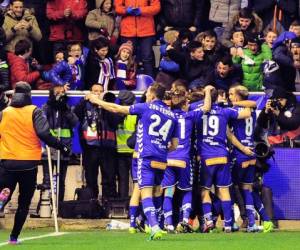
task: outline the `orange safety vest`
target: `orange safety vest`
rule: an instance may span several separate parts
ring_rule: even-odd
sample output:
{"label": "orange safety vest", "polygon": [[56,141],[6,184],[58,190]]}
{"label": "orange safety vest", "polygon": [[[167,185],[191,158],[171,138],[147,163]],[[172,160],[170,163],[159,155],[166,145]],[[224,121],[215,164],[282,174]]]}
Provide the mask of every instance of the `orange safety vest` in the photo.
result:
{"label": "orange safety vest", "polygon": [[32,105],[28,105],[21,108],[8,107],[2,111],[2,119],[0,123],[0,159],[11,160],[41,160],[41,146],[40,141],[35,131],[33,124],[33,112],[37,106]]}

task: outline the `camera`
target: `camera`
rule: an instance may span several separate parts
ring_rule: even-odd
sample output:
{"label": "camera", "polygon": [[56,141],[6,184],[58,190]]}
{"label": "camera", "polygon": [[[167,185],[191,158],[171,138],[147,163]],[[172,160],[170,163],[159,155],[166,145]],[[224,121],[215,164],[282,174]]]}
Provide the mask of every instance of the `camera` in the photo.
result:
{"label": "camera", "polygon": [[275,109],[280,109],[281,108],[281,104],[279,100],[277,99],[271,99],[270,106]]}

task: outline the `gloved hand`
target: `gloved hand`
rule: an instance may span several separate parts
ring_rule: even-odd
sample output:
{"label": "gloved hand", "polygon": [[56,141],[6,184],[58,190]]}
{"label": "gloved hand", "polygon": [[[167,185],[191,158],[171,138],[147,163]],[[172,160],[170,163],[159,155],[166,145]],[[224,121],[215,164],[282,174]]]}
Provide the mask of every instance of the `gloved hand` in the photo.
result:
{"label": "gloved hand", "polygon": [[58,148],[64,156],[69,156],[71,151],[70,147],[67,145],[61,142],[59,144],[59,148]]}
{"label": "gloved hand", "polygon": [[130,15],[134,15],[133,9],[134,10],[132,7],[128,7],[126,10],[126,14]]}
{"label": "gloved hand", "polygon": [[133,15],[136,16],[140,16],[141,15],[141,11],[140,8],[134,8],[133,11]]}

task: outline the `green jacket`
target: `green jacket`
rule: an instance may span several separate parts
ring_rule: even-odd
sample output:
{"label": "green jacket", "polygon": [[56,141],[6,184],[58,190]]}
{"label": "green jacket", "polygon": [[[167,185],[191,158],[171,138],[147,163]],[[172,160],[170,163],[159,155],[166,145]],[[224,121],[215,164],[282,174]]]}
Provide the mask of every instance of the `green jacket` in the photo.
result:
{"label": "green jacket", "polygon": [[264,61],[272,59],[272,52],[270,48],[265,44],[263,44],[261,48],[261,51],[257,54],[252,54],[252,52],[248,49],[243,49],[244,54],[244,58],[243,58],[237,56],[232,58],[233,62],[233,63],[242,65],[243,75],[243,83],[249,90],[250,91],[261,91],[262,89],[263,81],[263,77],[262,70],[261,66]]}

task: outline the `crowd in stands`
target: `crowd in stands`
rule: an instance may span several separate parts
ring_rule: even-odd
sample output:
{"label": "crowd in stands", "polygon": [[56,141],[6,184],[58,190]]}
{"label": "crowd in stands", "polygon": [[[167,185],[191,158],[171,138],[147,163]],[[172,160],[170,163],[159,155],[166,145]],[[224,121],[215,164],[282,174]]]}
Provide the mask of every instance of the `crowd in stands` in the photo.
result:
{"label": "crowd in stands", "polygon": [[[65,86],[69,90],[88,90],[93,83],[99,83],[107,90],[136,89],[137,75],[142,74],[150,76],[170,88],[172,82],[180,78],[186,81],[186,85],[190,89],[210,84],[227,91],[232,83],[241,82],[251,91],[260,91],[277,86],[284,75],[284,88],[288,91],[300,90],[300,62],[299,55],[300,41],[299,2],[294,0],[284,1],[250,1],[237,0],[228,2],[215,0],[208,1],[200,0],[153,0],[147,1],[113,0],[50,0],[46,1],[24,0],[2,0],[0,20],[1,61],[0,68],[1,81],[0,85],[2,90],[14,89],[16,81],[26,81],[35,89],[46,90],[57,85]],[[160,53],[153,53],[153,45],[160,46]],[[159,57],[160,62],[157,66],[154,59]]]}

